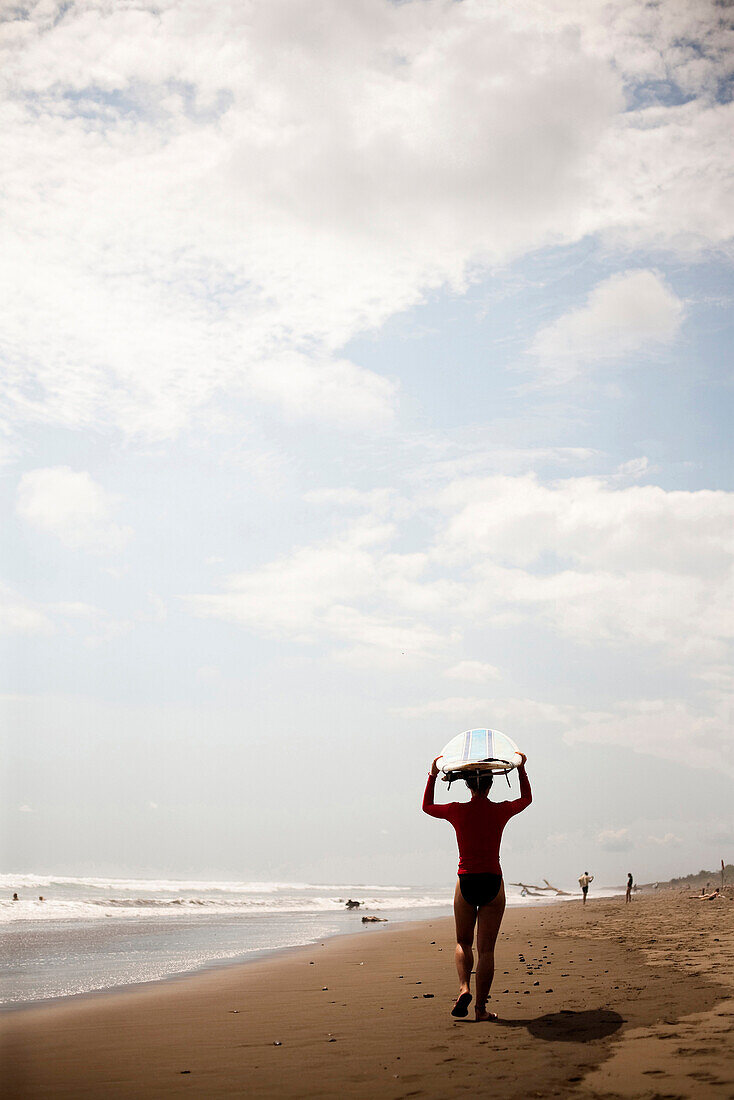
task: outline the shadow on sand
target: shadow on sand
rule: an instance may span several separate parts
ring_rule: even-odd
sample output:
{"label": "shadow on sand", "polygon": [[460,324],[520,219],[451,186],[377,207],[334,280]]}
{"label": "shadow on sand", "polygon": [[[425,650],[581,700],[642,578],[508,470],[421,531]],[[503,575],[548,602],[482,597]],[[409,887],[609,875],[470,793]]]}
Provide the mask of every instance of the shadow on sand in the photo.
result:
{"label": "shadow on sand", "polygon": [[583,1043],[605,1038],[619,1030],[625,1019],[614,1011],[604,1008],[579,1011],[563,1010],[530,1020],[517,1020],[497,1019],[496,1026],[511,1028],[525,1027],[534,1037],[548,1041],[575,1042]]}

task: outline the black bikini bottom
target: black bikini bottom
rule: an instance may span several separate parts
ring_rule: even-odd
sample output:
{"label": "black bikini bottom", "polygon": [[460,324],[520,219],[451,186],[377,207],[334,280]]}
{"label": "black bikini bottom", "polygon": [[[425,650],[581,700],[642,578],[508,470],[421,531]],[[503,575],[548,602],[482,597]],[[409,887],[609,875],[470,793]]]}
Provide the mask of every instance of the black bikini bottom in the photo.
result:
{"label": "black bikini bottom", "polygon": [[473,874],[469,873],[463,873],[458,876],[461,894],[468,904],[478,908],[493,901],[499,893],[502,886],[502,875],[490,873]]}

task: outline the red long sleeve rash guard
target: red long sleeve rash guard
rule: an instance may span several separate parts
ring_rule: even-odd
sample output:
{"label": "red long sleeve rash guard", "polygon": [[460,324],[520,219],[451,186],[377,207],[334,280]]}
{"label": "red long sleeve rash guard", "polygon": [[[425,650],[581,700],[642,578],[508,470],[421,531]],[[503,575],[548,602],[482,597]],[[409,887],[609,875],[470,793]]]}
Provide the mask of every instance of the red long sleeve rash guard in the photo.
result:
{"label": "red long sleeve rash guard", "polygon": [[531,804],[532,798],[530,783],[524,767],[519,768],[520,796],[517,800],[494,803],[483,797],[477,797],[466,803],[453,803],[438,805],[434,803],[435,776],[429,776],[424,795],[422,808],[429,816],[449,820],[455,829],[459,853],[458,873],[484,873],[501,874],[499,855],[502,834],[507,821]]}

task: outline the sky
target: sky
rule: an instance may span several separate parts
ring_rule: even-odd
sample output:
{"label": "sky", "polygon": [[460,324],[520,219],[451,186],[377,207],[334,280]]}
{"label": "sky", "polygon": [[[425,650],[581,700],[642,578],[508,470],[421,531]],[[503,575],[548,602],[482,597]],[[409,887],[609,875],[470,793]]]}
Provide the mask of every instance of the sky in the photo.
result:
{"label": "sky", "polygon": [[452,829],[419,812],[429,762],[458,731],[481,725],[506,731],[527,755],[535,803],[507,828],[502,857],[508,880],[572,882],[587,868],[603,883],[656,880],[732,861],[734,501],[731,440],[734,271],[732,8],[710,0],[308,0],[44,0],[2,5],[1,21],[0,419],[3,870],[66,874],[214,876],[256,880],[450,884],[456,863]]}

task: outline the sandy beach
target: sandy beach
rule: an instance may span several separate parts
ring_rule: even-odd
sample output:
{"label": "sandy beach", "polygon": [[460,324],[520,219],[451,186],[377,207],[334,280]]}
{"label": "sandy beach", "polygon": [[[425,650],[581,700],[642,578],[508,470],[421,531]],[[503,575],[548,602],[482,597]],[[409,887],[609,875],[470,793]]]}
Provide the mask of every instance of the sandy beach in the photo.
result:
{"label": "sandy beach", "polygon": [[500,1016],[494,1025],[452,1020],[448,1012],[457,986],[453,964],[453,921],[445,919],[365,931],[247,963],[118,992],[90,995],[4,1013],[2,1020],[2,1095],[21,1097],[151,1097],[172,1096],[337,1097],[442,1097],[484,1089],[496,1096],[732,1097],[734,1088],[734,902],[692,902],[679,893],[637,898],[630,907],[617,899],[508,910],[498,946],[492,1007]]}

